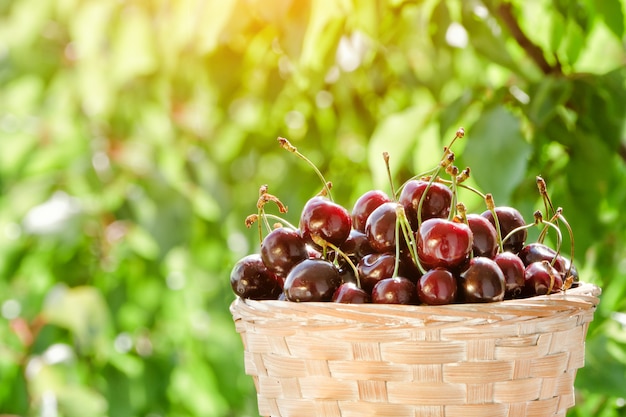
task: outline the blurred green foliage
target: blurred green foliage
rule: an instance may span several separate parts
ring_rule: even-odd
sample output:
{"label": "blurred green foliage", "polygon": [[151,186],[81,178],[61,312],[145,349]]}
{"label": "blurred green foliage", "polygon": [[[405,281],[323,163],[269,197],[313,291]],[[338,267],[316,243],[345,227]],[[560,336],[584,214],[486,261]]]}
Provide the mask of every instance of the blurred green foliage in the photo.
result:
{"label": "blurred green foliage", "polygon": [[575,257],[582,279],[603,286],[602,302],[588,336],[587,364],[576,380],[579,397],[569,416],[624,416],[626,361],[626,220],[622,213],[626,203],[626,60],[623,0],[470,0],[338,0],[241,0],[225,1],[161,0],[0,0],[0,414],[27,416],[257,416],[253,381],[244,374],[242,347],[227,308],[233,297],[227,278],[235,260],[259,247],[255,232],[244,228],[243,218],[254,211],[259,186],[265,184],[291,208],[286,217],[296,223],[299,207],[322,187],[312,170],[277,146],[276,136],[286,136],[334,182],[334,199],[348,208],[365,189],[388,187],[381,152],[389,151],[393,175],[399,182],[432,166],[459,125],[468,133],[457,149],[459,167],[470,165],[475,186],[494,194],[497,204],[514,204],[528,217],[540,203],[534,176],[543,175],[555,204],[562,207],[576,234]]}

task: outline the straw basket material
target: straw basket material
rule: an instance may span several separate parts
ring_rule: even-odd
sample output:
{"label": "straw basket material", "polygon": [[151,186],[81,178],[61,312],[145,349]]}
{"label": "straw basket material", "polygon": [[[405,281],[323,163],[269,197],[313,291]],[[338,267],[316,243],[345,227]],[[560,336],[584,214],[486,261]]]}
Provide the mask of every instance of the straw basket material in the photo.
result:
{"label": "straw basket material", "polygon": [[486,417],[507,416],[524,417],[565,416],[567,409],[574,404],[574,381],[577,370],[583,366],[585,337],[599,300],[600,288],[590,284],[582,284],[564,293],[486,304],[458,304],[443,306],[357,305],[330,303],[296,303],[284,301],[259,301],[236,299],[230,308],[245,349],[245,370],[255,381],[259,411],[262,416],[285,417],[357,417],[374,416],[397,417]]}

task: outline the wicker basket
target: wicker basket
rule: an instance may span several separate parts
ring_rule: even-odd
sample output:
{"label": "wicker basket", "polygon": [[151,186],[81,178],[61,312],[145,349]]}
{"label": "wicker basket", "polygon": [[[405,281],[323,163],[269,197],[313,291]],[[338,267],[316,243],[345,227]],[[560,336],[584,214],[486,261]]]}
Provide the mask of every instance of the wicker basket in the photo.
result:
{"label": "wicker basket", "polygon": [[585,336],[599,299],[600,289],[592,284],[582,284],[564,293],[488,304],[461,304],[441,306],[356,305],[331,303],[294,303],[282,301],[257,301],[238,299],[231,304],[231,312],[244,344],[246,373],[253,377],[257,392],[259,412],[262,416],[303,417],[357,417],[374,416],[397,417],[482,417],[511,416],[522,417],[565,416],[568,408],[574,404],[574,381],[577,370],[584,365]]}

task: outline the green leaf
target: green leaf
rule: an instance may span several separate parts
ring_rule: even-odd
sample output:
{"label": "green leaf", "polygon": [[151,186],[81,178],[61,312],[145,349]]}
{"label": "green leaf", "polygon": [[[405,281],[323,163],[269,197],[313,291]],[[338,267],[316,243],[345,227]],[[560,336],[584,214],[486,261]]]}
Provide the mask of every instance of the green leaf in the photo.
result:
{"label": "green leaf", "polygon": [[558,77],[545,77],[539,83],[535,84],[529,93],[531,99],[527,109],[527,115],[536,126],[542,126],[549,122],[555,116],[558,106],[565,104],[572,94],[572,85],[568,80]]}
{"label": "green leaf", "polygon": [[594,0],[594,5],[599,16],[602,17],[605,23],[618,39],[622,40],[624,33],[624,14],[622,4],[619,0]]}
{"label": "green leaf", "polygon": [[60,283],[50,290],[45,301],[42,313],[48,323],[68,329],[75,335],[78,346],[81,351],[98,351],[102,353],[106,352],[109,348],[106,344],[106,338],[110,329],[110,319],[108,307],[101,293],[96,287],[82,286],[70,288]]}
{"label": "green leaf", "polygon": [[133,251],[147,259],[155,259],[158,255],[160,251],[159,247],[153,236],[149,235],[141,226],[135,226],[128,229],[126,236],[126,241],[133,250]]}
{"label": "green leaf", "polygon": [[467,132],[468,141],[463,154],[463,161],[471,168],[473,177],[483,191],[493,194],[498,204],[506,203],[510,198],[517,185],[526,178],[528,159],[532,150],[530,144],[522,136],[520,126],[520,120],[504,107],[499,106],[492,109],[485,111],[479,119]]}
{"label": "green leaf", "polygon": [[375,129],[370,140],[368,151],[369,155],[368,159],[375,187],[383,189],[388,189],[388,179],[383,158],[383,152],[389,152],[392,175],[396,173],[399,166],[410,154],[411,149],[421,136],[422,130],[430,116],[434,104],[428,93],[420,94],[419,104],[389,116],[382,120]]}
{"label": "green leaf", "polygon": [[300,60],[300,64],[304,68],[319,70],[324,67],[338,41],[343,23],[352,6],[345,0],[333,2],[328,2],[317,0],[313,0],[311,6],[311,13],[307,28],[304,36]]}

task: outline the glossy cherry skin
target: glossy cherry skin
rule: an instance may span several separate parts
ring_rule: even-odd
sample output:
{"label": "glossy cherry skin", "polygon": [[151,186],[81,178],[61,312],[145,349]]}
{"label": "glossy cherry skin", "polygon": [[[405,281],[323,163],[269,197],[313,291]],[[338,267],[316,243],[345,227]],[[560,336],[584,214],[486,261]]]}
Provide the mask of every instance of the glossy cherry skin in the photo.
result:
{"label": "glossy cherry skin", "polygon": [[506,285],[505,278],[501,270],[494,260],[484,257],[473,257],[469,263],[469,266],[460,274],[459,287],[462,302],[472,303],[493,302],[504,300]]}
{"label": "glossy cherry skin", "polygon": [[260,253],[264,263],[269,270],[283,277],[285,277],[294,265],[308,258],[309,254],[306,243],[297,230],[281,227],[271,231],[263,240],[261,244]]}
{"label": "glossy cherry skin", "polygon": [[358,263],[357,268],[362,288],[367,292],[371,292],[374,286],[381,280],[393,276],[395,265],[395,256],[390,253],[375,253],[364,256]]}
{"label": "glossy cherry skin", "polygon": [[505,298],[511,299],[512,298],[518,298],[522,296],[525,283],[524,274],[525,266],[519,256],[510,252],[503,252],[498,254],[493,258],[502,271],[505,278],[506,285]]}
{"label": "glossy cherry skin", "polygon": [[523,262],[525,266],[527,266],[534,262],[547,261],[552,263],[554,259],[553,267],[562,274],[565,274],[567,270],[568,264],[564,257],[559,254],[552,248],[542,243],[537,242],[533,242],[523,246],[518,255]]}
{"label": "glossy cherry skin", "polygon": [[498,250],[497,232],[493,224],[483,216],[473,213],[467,214],[467,221],[473,236],[473,247],[472,245],[473,256],[483,256],[491,258],[494,258]]}
{"label": "glossy cherry skin", "polygon": [[[452,199],[452,191],[444,184],[437,182],[433,182],[429,188],[422,206],[422,221],[432,218],[446,218],[449,216]],[[404,186],[401,191],[398,201],[405,209],[406,215],[413,230],[417,232],[418,226],[418,219],[417,212],[421,198],[428,185],[428,181],[420,180],[410,180]]]}
{"label": "glossy cherry skin", "polygon": [[323,259],[307,259],[294,266],[286,277],[284,284],[284,290],[287,301],[303,302],[314,301],[330,301],[335,291],[342,284],[339,271],[332,263]]}
{"label": "glossy cherry skin", "polygon": [[[499,221],[501,238],[503,239],[511,232],[517,228],[525,225],[525,220],[519,211],[513,207],[505,206],[496,206],[495,211]],[[510,251],[517,254],[521,249],[525,242],[527,237],[527,231],[523,229],[517,232],[504,242],[503,246],[505,251]],[[486,218],[495,226],[495,221],[492,213],[489,209],[480,214]]]}
{"label": "glossy cherry skin", "polygon": [[353,282],[348,282],[340,285],[334,293],[332,299],[333,302],[341,303],[356,304],[370,303],[370,296],[367,292],[360,288]]}
{"label": "glossy cherry skin", "polygon": [[348,237],[344,243],[340,247],[341,250],[352,259],[357,261],[364,257],[364,256],[375,252],[371,245],[367,236],[364,232],[359,231],[355,229],[352,229]]}
{"label": "glossy cherry skin", "polygon": [[364,232],[367,219],[371,213],[373,211],[382,204],[391,201],[388,195],[384,192],[380,190],[369,190],[360,196],[356,201],[351,212],[352,220],[352,226],[356,231]]}
{"label": "glossy cherry skin", "polygon": [[384,304],[416,304],[418,300],[417,298],[416,287],[409,279],[402,277],[396,277],[392,278],[387,278],[380,281],[375,285],[372,291],[371,299],[373,303]]}
{"label": "glossy cherry skin", "polygon": [[259,254],[251,254],[242,258],[235,263],[230,275],[230,281],[231,287],[235,294],[243,298],[247,298],[259,300],[268,299],[277,299],[282,291],[283,287],[283,280],[278,276],[267,268]]}
{"label": "glossy cherry skin", "polygon": [[337,204],[322,196],[315,196],[307,201],[301,212],[299,227],[304,238],[308,243],[318,246],[323,242],[329,242],[336,246],[340,246],[349,236],[352,225],[351,217],[347,209]]}
{"label": "glossy cherry skin", "polygon": [[537,261],[526,266],[524,275],[525,281],[525,286],[524,295],[529,296],[542,295],[554,293],[560,291],[563,286],[563,281],[559,272],[547,261]]}
{"label": "glossy cherry skin", "polygon": [[451,272],[444,268],[436,268],[428,271],[418,279],[417,286],[417,293],[419,300],[423,303],[430,305],[443,305],[452,303],[456,300],[457,288],[457,279]]}
{"label": "glossy cherry skin", "polygon": [[396,225],[398,204],[394,202],[388,202],[382,204],[371,213],[366,222],[365,233],[369,241],[372,248],[376,251],[381,253],[386,252],[395,251],[396,243]]}
{"label": "glossy cherry skin", "polygon": [[438,267],[443,267],[447,269],[453,269],[463,263],[469,255],[472,249],[473,239],[471,230],[467,224],[438,218],[432,218],[423,222],[419,230],[417,238],[418,256],[421,264],[427,269],[432,269]]}

